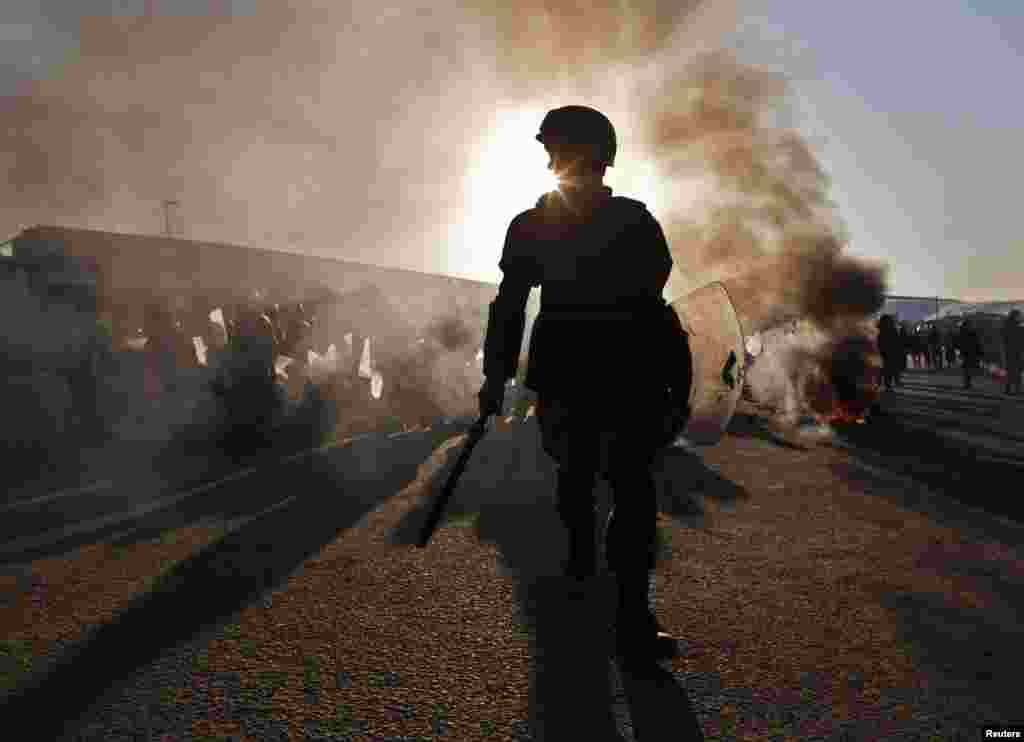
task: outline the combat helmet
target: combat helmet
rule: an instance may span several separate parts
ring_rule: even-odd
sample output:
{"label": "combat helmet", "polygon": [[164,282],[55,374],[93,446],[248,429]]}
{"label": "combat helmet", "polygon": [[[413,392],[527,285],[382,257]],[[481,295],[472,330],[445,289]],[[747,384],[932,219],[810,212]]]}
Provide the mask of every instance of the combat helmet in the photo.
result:
{"label": "combat helmet", "polygon": [[617,140],[614,127],[606,116],[593,108],[577,105],[570,105],[550,110],[541,122],[539,133],[535,137],[537,141],[550,146],[590,147],[593,152],[593,161],[609,167],[613,166],[617,148]]}

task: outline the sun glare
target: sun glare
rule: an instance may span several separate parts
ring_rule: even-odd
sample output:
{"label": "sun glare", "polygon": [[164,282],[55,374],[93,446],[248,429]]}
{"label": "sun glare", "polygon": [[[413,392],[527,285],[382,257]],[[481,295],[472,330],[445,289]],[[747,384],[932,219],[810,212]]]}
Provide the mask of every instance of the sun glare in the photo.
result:
{"label": "sun glare", "polygon": [[558,185],[554,175],[547,167],[548,158],[544,147],[534,139],[544,114],[544,110],[532,111],[522,110],[502,114],[482,140],[475,167],[467,173],[464,182],[465,207],[460,224],[453,225],[453,236],[457,236],[467,260],[461,261],[470,272],[487,275],[494,273],[508,224],[516,214],[532,207],[543,193],[553,190]]}
{"label": "sun glare", "polygon": [[[481,133],[474,166],[465,173],[462,183],[463,209],[456,214],[449,228],[449,271],[479,280],[501,280],[497,266],[508,224],[519,213],[534,206],[541,195],[557,188],[557,178],[547,167],[549,158],[543,146],[534,139],[547,108],[507,110],[499,113],[490,129]],[[670,188],[653,161],[634,152],[620,152],[616,166],[608,171],[605,182],[618,194],[642,200],[658,219],[667,219],[673,214],[684,214],[695,207],[698,199],[705,189],[703,183],[676,178]],[[613,119],[622,121],[620,139],[628,139],[627,117],[612,110]]]}

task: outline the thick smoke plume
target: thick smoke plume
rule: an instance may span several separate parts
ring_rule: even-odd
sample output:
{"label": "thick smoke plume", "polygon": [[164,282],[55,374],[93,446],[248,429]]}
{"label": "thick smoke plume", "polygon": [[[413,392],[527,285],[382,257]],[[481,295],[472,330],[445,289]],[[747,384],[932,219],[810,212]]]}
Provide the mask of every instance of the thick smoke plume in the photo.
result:
{"label": "thick smoke plume", "polygon": [[828,199],[828,178],[799,134],[772,124],[785,105],[785,84],[768,73],[740,64],[728,54],[718,52],[701,57],[678,77],[669,79],[658,94],[660,105],[646,132],[652,148],[672,172],[682,177],[711,176],[711,184],[690,214],[674,213],[667,229],[685,276],[674,288],[681,293],[687,291],[686,278],[699,284],[713,277],[722,280],[731,294],[746,335],[758,333],[795,318],[805,319],[801,332],[769,344],[750,374],[751,389],[763,399],[773,400],[786,422],[798,422],[800,411],[825,416],[835,407],[840,393],[861,397],[873,352],[869,338],[874,334],[866,321],[883,306],[886,288],[884,267],[844,255],[845,235]]}
{"label": "thick smoke plume", "polygon": [[796,132],[776,125],[786,107],[786,83],[769,73],[741,63],[724,51],[703,55],[663,82],[653,95],[640,96],[637,106],[653,111],[643,133],[666,176],[678,183],[680,192],[697,180],[702,185],[696,197],[671,209],[667,226],[675,258],[681,270],[673,290],[682,293],[711,279],[723,279],[735,302],[746,334],[757,332],[792,316],[808,317],[824,330],[835,332],[880,308],[885,298],[884,268],[842,255],[846,240],[828,197],[829,180],[806,143]]}

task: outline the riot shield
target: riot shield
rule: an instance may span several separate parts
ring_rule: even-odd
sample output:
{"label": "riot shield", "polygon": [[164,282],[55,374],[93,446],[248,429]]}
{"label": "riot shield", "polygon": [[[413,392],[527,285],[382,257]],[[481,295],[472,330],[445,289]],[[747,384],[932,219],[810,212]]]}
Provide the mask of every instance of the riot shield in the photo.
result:
{"label": "riot shield", "polygon": [[689,340],[693,361],[693,380],[690,396],[691,416],[681,436],[686,442],[697,445],[714,445],[721,439],[733,415],[742,390],[745,370],[744,337],[734,306],[724,286],[718,282],[713,282],[671,302],[689,336]]}

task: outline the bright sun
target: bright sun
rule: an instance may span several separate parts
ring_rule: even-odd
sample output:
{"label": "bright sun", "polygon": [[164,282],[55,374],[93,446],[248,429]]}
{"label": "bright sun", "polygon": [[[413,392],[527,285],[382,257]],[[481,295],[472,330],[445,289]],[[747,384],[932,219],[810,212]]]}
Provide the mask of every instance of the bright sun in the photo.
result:
{"label": "bright sun", "polygon": [[539,197],[558,186],[554,174],[547,168],[548,158],[544,147],[534,139],[545,111],[523,110],[502,115],[482,142],[476,165],[464,178],[465,209],[460,223],[453,225],[453,242],[466,257],[462,263],[467,272],[483,275],[493,274],[509,222],[518,213],[534,206]]}
{"label": "bright sun", "polygon": [[[449,272],[480,280],[499,281],[502,275],[497,267],[508,225],[517,214],[534,206],[541,195],[557,188],[557,179],[547,167],[549,159],[544,147],[534,139],[547,109],[517,109],[500,113],[491,128],[482,134],[475,166],[462,178],[463,207],[449,227]],[[689,200],[695,194],[680,194],[678,185],[670,192],[665,192],[656,169],[650,161],[625,158],[606,179],[619,193],[642,200],[656,216],[660,216],[661,209],[674,202]]]}

